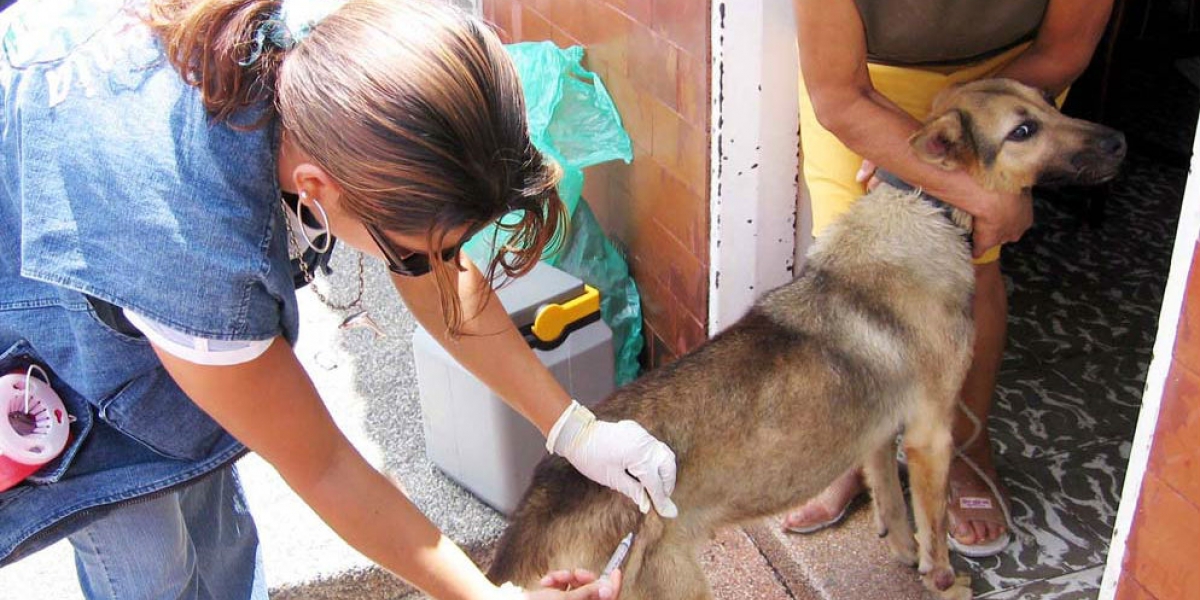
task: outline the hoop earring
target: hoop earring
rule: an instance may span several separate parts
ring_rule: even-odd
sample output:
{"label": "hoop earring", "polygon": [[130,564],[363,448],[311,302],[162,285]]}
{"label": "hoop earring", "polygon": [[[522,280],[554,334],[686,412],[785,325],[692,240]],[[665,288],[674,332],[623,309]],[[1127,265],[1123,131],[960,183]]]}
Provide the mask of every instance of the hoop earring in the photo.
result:
{"label": "hoop earring", "polygon": [[[312,203],[320,214],[320,220],[326,231],[324,235],[324,243],[323,247],[317,247],[309,237],[306,229],[301,219],[300,233],[309,247],[319,254],[325,254],[332,248],[332,236],[328,232],[329,219],[326,212],[316,198],[312,198]],[[309,199],[306,192],[301,192],[300,195],[301,200]]]}

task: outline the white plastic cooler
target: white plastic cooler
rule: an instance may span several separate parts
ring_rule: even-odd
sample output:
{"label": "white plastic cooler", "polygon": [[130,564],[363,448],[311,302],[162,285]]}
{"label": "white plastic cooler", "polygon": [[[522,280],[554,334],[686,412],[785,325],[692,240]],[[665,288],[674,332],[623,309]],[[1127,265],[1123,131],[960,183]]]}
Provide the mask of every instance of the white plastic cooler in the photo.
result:
{"label": "white plastic cooler", "polygon": [[[440,470],[492,507],[507,515],[512,513],[531,478],[534,466],[546,453],[542,434],[454,360],[420,325],[412,336],[428,457]],[[614,390],[614,361],[611,330],[599,317],[599,292],[572,275],[540,262],[530,273],[499,288],[499,298],[540,359],[574,398],[584,405],[595,404]]]}

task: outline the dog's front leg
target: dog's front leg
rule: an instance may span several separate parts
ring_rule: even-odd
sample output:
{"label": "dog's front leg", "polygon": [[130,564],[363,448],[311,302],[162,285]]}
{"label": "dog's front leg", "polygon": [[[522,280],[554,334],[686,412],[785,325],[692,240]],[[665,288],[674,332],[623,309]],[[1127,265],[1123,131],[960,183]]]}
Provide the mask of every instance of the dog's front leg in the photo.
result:
{"label": "dog's front leg", "polygon": [[938,415],[908,424],[905,434],[905,443],[913,500],[913,510],[916,523],[919,555],[919,569],[925,586],[946,600],[969,600],[972,596],[968,578],[957,578],[949,562],[946,523],[947,481],[952,452],[952,441],[948,418],[937,418]]}

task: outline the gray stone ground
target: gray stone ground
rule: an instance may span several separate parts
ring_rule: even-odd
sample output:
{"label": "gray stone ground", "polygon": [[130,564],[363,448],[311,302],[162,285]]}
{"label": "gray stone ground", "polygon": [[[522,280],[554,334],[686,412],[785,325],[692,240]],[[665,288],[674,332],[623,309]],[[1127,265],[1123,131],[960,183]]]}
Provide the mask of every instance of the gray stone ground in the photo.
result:
{"label": "gray stone ground", "polygon": [[[443,531],[477,557],[501,533],[503,519],[437,471],[425,456],[415,369],[409,343],[415,322],[397,297],[383,265],[369,258],[366,262],[366,286],[363,301],[387,336],[376,339],[367,329],[338,330],[342,315],[325,307],[308,289],[300,291],[302,328],[296,350],[337,421],[355,445],[375,465],[398,477],[413,500]],[[346,545],[294,495],[274,470],[256,455],[246,456],[238,465],[260,531],[267,579],[274,598],[288,600],[338,598],[390,600],[413,595],[411,590],[389,575],[371,566],[369,561]],[[0,571],[0,600],[77,600],[83,598],[76,580],[70,546],[65,541]],[[357,278],[356,253],[340,246],[333,257],[334,273],[323,286],[337,303],[352,297]]]}

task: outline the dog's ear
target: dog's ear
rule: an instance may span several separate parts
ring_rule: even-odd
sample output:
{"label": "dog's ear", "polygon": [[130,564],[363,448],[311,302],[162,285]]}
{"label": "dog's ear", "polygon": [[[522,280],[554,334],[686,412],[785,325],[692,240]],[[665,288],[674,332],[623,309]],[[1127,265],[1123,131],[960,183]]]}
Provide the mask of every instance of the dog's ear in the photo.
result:
{"label": "dog's ear", "polygon": [[945,170],[956,170],[967,162],[972,154],[973,150],[963,113],[958,110],[950,110],[927,122],[910,138],[909,142],[918,157]]}

